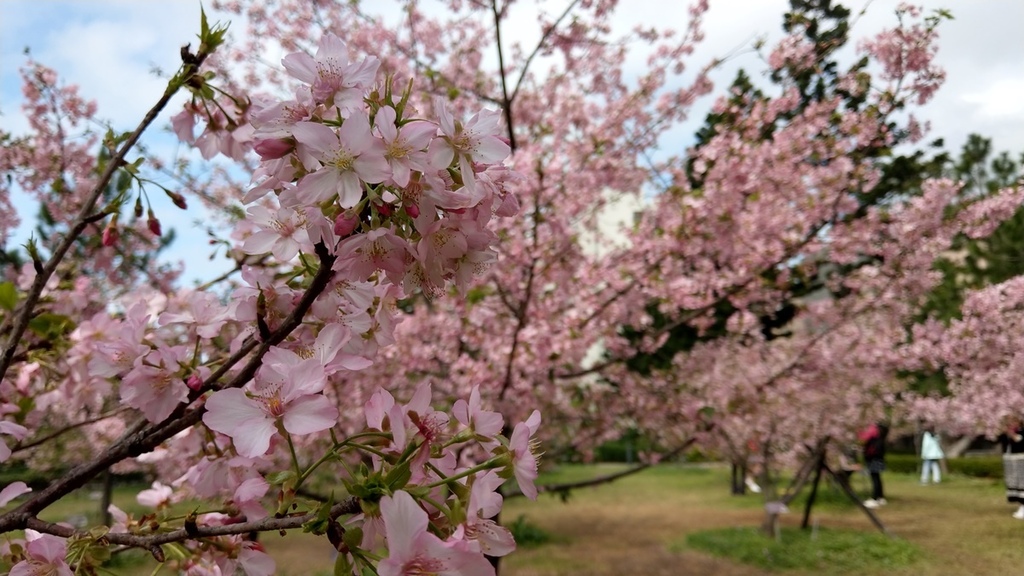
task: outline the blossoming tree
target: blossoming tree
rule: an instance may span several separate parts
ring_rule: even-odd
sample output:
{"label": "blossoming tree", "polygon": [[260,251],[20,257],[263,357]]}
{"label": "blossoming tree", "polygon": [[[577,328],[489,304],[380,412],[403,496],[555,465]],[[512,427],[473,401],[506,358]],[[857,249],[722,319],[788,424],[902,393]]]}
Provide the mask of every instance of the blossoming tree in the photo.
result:
{"label": "blossoming tree", "polygon": [[[452,417],[432,407],[429,384],[398,398],[379,388],[364,404],[326,386],[341,373],[364,370],[392,340],[398,300],[422,290],[435,294],[465,290],[470,279],[495,257],[496,236],[489,228],[492,218],[515,214],[504,185],[516,175],[502,164],[510,149],[498,136],[496,113],[484,110],[465,121],[442,99],[412,104],[409,85],[378,74],[379,60],[371,56],[350,58],[341,39],[325,35],[315,56],[295,52],[282,62],[298,86],[293,101],[228,92],[213,83],[206,61],[225,40],[226,26],[209,26],[204,13],[198,50],[181,49],[182,64],[164,93],[133,133],[106,133],[99,155],[88,152],[98,141],[72,134],[96,112],[41,65],[26,70],[26,94],[34,132],[20,139],[6,134],[3,162],[22,190],[40,197],[58,235],[29,242],[25,267],[3,270],[0,371],[0,460],[5,461],[69,434],[83,433],[99,445],[92,455],[37,492],[18,481],[2,488],[0,505],[22,498],[0,516],[0,531],[25,530],[25,540],[8,540],[2,557],[12,574],[95,574],[114,547],[145,548],[161,563],[172,550],[176,566],[187,573],[274,574],[274,563],[246,533],[300,528],[326,536],[337,550],[337,572],[404,574],[414,570],[474,574],[494,572],[483,554],[503,555],[515,548],[510,533],[490,520],[502,507],[496,489],[509,477],[530,493],[537,466],[532,439],[540,424],[539,412],[512,426],[472,398],[455,403]],[[235,158],[256,151],[255,185],[237,199],[249,207],[236,226],[238,252],[260,256],[257,267],[242,266],[242,281],[225,293],[209,288],[176,293],[146,255],[163,231],[146,194],[160,188],[183,210],[188,196],[157,182],[145,166],[159,161],[145,156],[129,158],[141,136],[177,92],[189,91],[191,100],[173,122],[179,134],[209,158],[218,153]],[[137,519],[113,508],[114,525],[85,530],[39,519],[48,506],[109,468],[137,458],[156,463],[167,482],[139,494],[139,502],[156,510]],[[312,502],[301,495],[310,477],[330,466],[339,498]],[[184,516],[174,516],[167,504],[187,494],[211,503]],[[207,126],[197,139],[190,132],[196,115]],[[12,177],[0,190],[0,197],[9,208]],[[342,420],[339,404],[359,414]],[[419,195],[404,192],[415,182]]]}
{"label": "blossoming tree", "polygon": [[[835,422],[811,433],[801,424],[782,445],[800,445],[799,436],[828,430],[848,434],[895,390],[893,357],[873,355],[902,341],[898,328],[913,312],[908,305],[935,283],[932,262],[958,232],[1008,215],[1017,195],[1011,188],[950,219],[939,209],[961,203],[956,182],[926,179],[918,154],[894,154],[896,145],[919,142],[925,130],[911,112],[929,100],[944,78],[934,61],[941,15],[926,15],[912,7],[901,7],[895,26],[859,43],[860,61],[844,69],[833,56],[850,37],[850,12],[823,2],[796,2],[786,18],[787,38],[763,51],[775,92],[739,85],[718,100],[711,115],[722,120],[707,130],[694,150],[665,151],[665,136],[685,118],[691,102],[712,90],[704,68],[693,72],[686,59],[700,39],[704,4],[696,3],[688,21],[617,34],[612,23],[616,2],[574,3],[540,17],[537,44],[507,40],[516,3],[449,3],[447,14],[409,2],[398,20],[354,4],[323,5],[270,1],[222,6],[247,18],[251,39],[276,37],[286,49],[326,30],[344,30],[350,46],[367,52],[387,45],[382,66],[399,76],[425,71],[432,80],[422,98],[443,92],[465,108],[488,102],[500,104],[520,181],[513,183],[523,215],[498,224],[505,247],[496,265],[470,287],[466,299],[410,302],[411,317],[399,327],[396,346],[366,373],[399,387],[437,378],[438,397],[454,398],[479,385],[484,402],[512,418],[523,418],[529,406],[543,406],[548,453],[586,450],[629,429],[640,429],[671,450],[728,435],[767,435],[769,425],[741,421],[761,418],[736,406],[772,408],[771,422],[815,395],[827,400],[839,381],[855,384],[856,404],[836,411],[825,404],[805,414],[834,414]],[[591,250],[602,210],[615,196],[633,194],[643,206],[636,227],[625,227],[626,246],[601,241],[602,250]],[[829,359],[853,341],[861,347],[838,377],[828,376]],[[241,83],[267,76],[244,48],[232,61],[250,62]],[[625,62],[638,54],[648,57],[646,69],[634,79],[624,72]],[[642,359],[663,354],[662,370],[634,372]],[[793,338],[775,338],[788,324],[818,327]],[[878,334],[864,339],[866,317],[879,326]],[[762,403],[768,385],[786,398]],[[878,358],[873,367],[853,362],[855,358]],[[339,386],[350,391],[360,383],[351,378]],[[749,361],[732,367],[739,355]]]}
{"label": "blossoming tree", "polygon": [[[513,3],[448,3],[449,13],[429,14],[416,1],[405,4],[400,22],[363,11],[361,4],[264,1],[217,4],[245,21],[247,40],[222,48],[226,30],[203,23],[199,50],[182,50],[183,65],[137,131],[82,142],[67,133],[95,112],[44,68],[29,69],[27,94],[35,132],[23,141],[7,136],[2,158],[22,189],[40,196],[60,233],[29,244],[23,268],[7,268],[1,285],[0,459],[20,458],[50,441],[82,433],[96,446],[95,454],[41,491],[17,483],[4,487],[0,501],[23,497],[0,517],[0,531],[32,530],[4,553],[13,570],[95,571],[111,546],[141,547],[191,573],[273,573],[271,560],[244,533],[302,528],[324,535],[336,548],[338,573],[490,573],[484,555],[504,556],[515,544],[493,520],[501,508],[500,485],[514,477],[522,494],[536,496],[536,434],[542,434],[552,455],[587,449],[637,428],[676,451],[701,442],[757,440],[766,453],[782,453],[842,430],[893,393],[897,346],[913,303],[937,281],[931,263],[959,231],[980,234],[1010,213],[1021,192],[1010,190],[946,213],[958,201],[958,184],[943,179],[893,187],[892,147],[921,135],[921,126],[906,112],[929,99],[943,77],[934,63],[937,19],[903,6],[897,26],[861,43],[862,62],[842,71],[829,57],[848,37],[844,19],[823,33],[813,3],[796,2],[783,41],[765,53],[777,92],[737,89],[718,99],[712,113],[722,119],[691,150],[663,150],[695,99],[712,91],[706,68],[691,72],[686,61],[699,39],[706,3],[695,4],[688,22],[618,34],[612,28],[615,1],[577,2],[542,18],[535,45],[506,41]],[[158,189],[181,208],[196,199],[225,220],[234,270],[195,291],[172,291],[173,274],[143,257],[163,231],[146,195]],[[113,526],[86,531],[39,519],[46,507],[105,470],[143,460],[163,481],[138,497],[155,512],[137,520],[115,509]],[[170,124],[205,159],[220,157],[239,166],[202,176],[151,157],[130,158],[138,138],[179,90],[191,96]],[[607,242],[596,232],[603,209],[621,194],[644,206],[622,244]],[[169,504],[187,496],[211,503],[195,513],[175,518]],[[637,79],[623,73],[636,47],[648,62]],[[277,68],[264,64],[269,43],[288,54]],[[661,369],[637,371],[639,360],[660,356]]]}

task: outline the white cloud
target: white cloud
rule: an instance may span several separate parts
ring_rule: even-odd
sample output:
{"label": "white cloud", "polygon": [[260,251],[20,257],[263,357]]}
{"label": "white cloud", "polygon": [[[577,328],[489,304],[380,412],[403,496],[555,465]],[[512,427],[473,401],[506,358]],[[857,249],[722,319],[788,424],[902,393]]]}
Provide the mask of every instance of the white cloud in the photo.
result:
{"label": "white cloud", "polygon": [[965,93],[960,97],[963,101],[974,106],[976,115],[981,118],[1014,119],[1024,124],[1024,78],[1001,78],[990,83],[978,92]]}

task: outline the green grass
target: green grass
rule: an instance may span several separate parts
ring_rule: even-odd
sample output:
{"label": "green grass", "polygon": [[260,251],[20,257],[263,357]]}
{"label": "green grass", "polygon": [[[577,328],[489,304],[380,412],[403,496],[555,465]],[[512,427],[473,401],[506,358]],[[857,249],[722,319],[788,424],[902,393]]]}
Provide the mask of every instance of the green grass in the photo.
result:
{"label": "green grass", "polygon": [[[501,576],[621,575],[670,576],[681,574],[748,576],[776,572],[789,576],[835,575],[940,576],[955,574],[1016,574],[1024,564],[1024,548],[1019,545],[1024,523],[1009,518],[1013,508],[1005,502],[1001,481],[949,474],[939,486],[920,486],[916,475],[887,472],[884,476],[889,503],[877,514],[897,540],[884,539],[859,508],[823,479],[812,513],[812,524],[818,527],[816,539],[798,529],[809,488],[790,506],[792,513],[783,515],[781,544],[757,532],[764,516],[764,498],[758,495],[732,496],[729,489],[728,466],[663,464],[613,483],[574,491],[563,501],[558,494],[541,494],[537,501],[508,497],[501,517],[520,538],[520,549],[502,560]],[[277,573],[286,576],[321,576],[331,573],[331,547],[325,539],[296,531],[283,538],[272,532],[259,538],[279,564]],[[56,522],[83,514],[92,521],[99,518],[99,502],[85,489],[60,500],[43,517]],[[539,484],[582,480],[624,469],[623,464],[562,465],[543,472]],[[156,564],[143,552],[128,552],[111,571],[123,576],[151,573]],[[133,501],[140,486],[118,486],[113,497],[116,504],[137,516],[145,510]],[[713,545],[748,555],[773,558],[773,567],[714,551]],[[870,486],[865,475],[855,474],[852,487],[863,497]]]}
{"label": "green grass", "polygon": [[[821,571],[836,574],[842,573],[879,574],[910,565],[920,557],[920,551],[916,546],[903,540],[887,537],[879,533],[850,530],[821,528],[812,531],[788,527],[782,529],[778,539],[768,537],[756,527],[743,527],[700,531],[688,535],[685,541],[689,547],[771,571],[800,569]],[[673,545],[672,550],[678,550],[680,545]]]}

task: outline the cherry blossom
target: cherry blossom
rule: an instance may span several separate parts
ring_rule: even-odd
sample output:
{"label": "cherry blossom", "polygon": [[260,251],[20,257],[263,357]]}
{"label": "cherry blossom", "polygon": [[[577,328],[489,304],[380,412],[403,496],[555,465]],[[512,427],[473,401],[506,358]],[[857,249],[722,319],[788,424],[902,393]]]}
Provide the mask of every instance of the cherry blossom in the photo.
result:
{"label": "cherry blossom", "polygon": [[293,127],[293,134],[299,145],[309,150],[309,158],[303,160],[310,173],[299,180],[296,190],[297,197],[305,204],[317,204],[337,195],[339,205],[346,209],[355,207],[363,197],[362,183],[376,183],[384,181],[391,175],[389,165],[384,154],[384,144],[371,134],[368,116],[358,111],[343,122],[337,133],[323,124],[308,122],[300,122]]}
{"label": "cherry blossom", "polygon": [[390,554],[379,564],[378,571],[381,576],[410,576],[416,574],[436,574],[466,576],[494,574],[494,569],[483,556],[455,543],[444,542],[427,530],[428,520],[426,512],[420,508],[409,494],[403,491],[398,491],[381,499],[380,507]]}
{"label": "cherry blossom", "polygon": [[29,532],[25,535],[28,541],[25,549],[26,559],[16,564],[11,568],[10,576],[72,576],[73,572],[65,561],[66,543],[63,539],[50,535]]}

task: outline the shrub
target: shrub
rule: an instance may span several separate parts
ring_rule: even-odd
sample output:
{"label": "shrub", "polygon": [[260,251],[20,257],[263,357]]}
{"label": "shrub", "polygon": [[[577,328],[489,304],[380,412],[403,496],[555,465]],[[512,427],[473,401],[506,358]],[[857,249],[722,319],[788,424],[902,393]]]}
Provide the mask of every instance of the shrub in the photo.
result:
{"label": "shrub", "polygon": [[551,535],[547,532],[535,525],[527,521],[525,515],[519,515],[515,521],[508,525],[508,528],[513,535],[518,546],[523,547],[529,547],[538,546],[546,543],[551,540]]}
{"label": "shrub", "polygon": [[[1002,456],[998,455],[986,455],[984,456],[976,456],[953,458],[948,458],[946,462],[948,472],[978,478],[1001,478],[1003,474]],[[920,472],[920,458],[912,454],[889,454],[886,458],[887,471],[912,474]]]}

